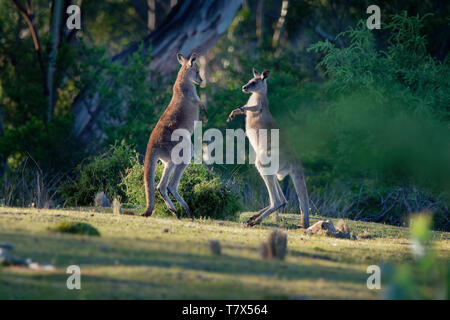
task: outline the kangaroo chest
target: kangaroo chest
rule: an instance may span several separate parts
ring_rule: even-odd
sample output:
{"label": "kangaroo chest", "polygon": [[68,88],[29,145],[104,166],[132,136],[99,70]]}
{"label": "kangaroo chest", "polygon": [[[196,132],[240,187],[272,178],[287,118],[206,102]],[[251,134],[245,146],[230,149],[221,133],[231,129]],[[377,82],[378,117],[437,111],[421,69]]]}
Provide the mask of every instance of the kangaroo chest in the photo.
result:
{"label": "kangaroo chest", "polygon": [[[259,110],[254,112],[250,111],[246,111],[246,134],[253,149],[256,150],[258,149],[258,138],[260,129],[264,128],[263,119],[262,109],[260,108]],[[247,102],[247,106],[253,106],[260,105],[260,102],[256,95],[252,95]]]}
{"label": "kangaroo chest", "polygon": [[184,129],[188,131],[192,135],[194,128],[194,123],[199,120],[199,109],[197,105],[186,99],[180,99],[174,106],[172,113],[170,117],[170,125],[172,129]]}

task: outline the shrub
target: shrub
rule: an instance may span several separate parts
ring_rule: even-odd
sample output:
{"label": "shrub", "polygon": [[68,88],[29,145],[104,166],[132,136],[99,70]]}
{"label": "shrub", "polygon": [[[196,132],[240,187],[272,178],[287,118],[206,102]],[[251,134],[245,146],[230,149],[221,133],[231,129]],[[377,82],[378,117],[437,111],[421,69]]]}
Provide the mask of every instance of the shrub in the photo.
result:
{"label": "shrub", "polygon": [[62,233],[81,234],[95,236],[100,236],[100,232],[94,227],[91,225],[87,223],[78,222],[70,221],[61,221],[51,230]]}
{"label": "shrub", "polygon": [[[229,188],[226,183],[221,180],[218,174],[201,164],[190,164],[185,171],[180,182],[180,186],[179,191],[188,204],[194,216],[199,217],[224,218],[234,218],[236,213],[240,210],[240,205],[239,196]],[[143,177],[143,165],[136,161],[132,167],[127,170],[122,182],[126,197],[130,203],[137,205],[142,205],[146,202],[144,190]],[[155,200],[156,204],[155,209],[156,214],[170,215],[161,197],[155,187]],[[155,186],[159,181],[164,167],[159,163],[156,168],[155,175]],[[173,201],[180,213],[184,212],[178,202]]]}
{"label": "shrub", "polygon": [[122,142],[111,145],[109,149],[104,153],[98,156],[94,156],[88,159],[85,164],[80,164],[76,169],[77,178],[73,181],[67,184],[62,187],[61,193],[67,204],[72,205],[92,205],[96,193],[103,191],[111,198],[117,197],[123,201],[126,200],[125,190],[121,185],[122,174],[125,173],[126,169],[131,167],[136,160],[137,154],[131,147]]}
{"label": "shrub", "polygon": [[438,299],[447,300],[450,295],[450,264],[447,259],[439,257],[433,244],[433,235],[430,229],[433,221],[427,212],[422,212],[411,217],[410,226],[411,242],[413,246],[410,246],[412,252],[413,261],[407,261],[394,265],[385,265],[383,272],[385,276],[387,287],[385,294],[385,298],[399,300],[418,299],[422,300],[427,299]]}

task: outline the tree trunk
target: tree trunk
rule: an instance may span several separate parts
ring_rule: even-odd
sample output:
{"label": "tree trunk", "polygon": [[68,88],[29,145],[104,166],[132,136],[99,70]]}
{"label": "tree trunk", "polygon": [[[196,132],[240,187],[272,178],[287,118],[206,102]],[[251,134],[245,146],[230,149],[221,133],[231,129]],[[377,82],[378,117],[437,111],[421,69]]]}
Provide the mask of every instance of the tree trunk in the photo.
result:
{"label": "tree trunk", "polygon": [[149,33],[150,33],[154,31],[156,27],[156,1],[154,0],[147,0],[148,10],[147,29],[148,27]]}
{"label": "tree trunk", "polygon": [[263,38],[264,26],[264,0],[258,0],[258,2],[256,12],[256,32],[257,42],[259,46],[262,42]]}
{"label": "tree trunk", "polygon": [[275,48],[277,47],[280,37],[282,29],[284,25],[286,14],[287,16],[288,8],[288,2],[287,0],[283,0],[279,19],[278,19],[273,37],[272,42],[272,47]]}
{"label": "tree trunk", "polygon": [[50,121],[53,115],[55,102],[56,98],[54,82],[54,74],[56,70],[56,58],[60,39],[61,31],[61,25],[63,14],[63,0],[54,0],[52,4],[52,11],[51,26],[50,30],[51,34],[51,48],[49,56],[48,68],[47,75],[47,86],[49,93],[47,115],[47,121]]}
{"label": "tree trunk", "polygon": [[[152,55],[151,69],[160,72],[163,76],[169,74],[179,65],[175,54],[179,52],[186,56],[194,51],[201,55],[211,48],[225,32],[241,5],[242,0],[218,0],[214,1],[204,0],[184,0],[178,2],[176,6],[172,9],[165,22],[143,40],[143,53]],[[95,94],[90,97],[85,96],[82,92],[74,101],[73,111],[75,116],[74,132],[81,142],[87,143],[101,139],[104,134],[99,123],[102,119],[102,109],[108,107],[99,104]],[[126,65],[130,56],[139,49],[139,44],[135,44],[121,53],[113,57],[113,61]]]}

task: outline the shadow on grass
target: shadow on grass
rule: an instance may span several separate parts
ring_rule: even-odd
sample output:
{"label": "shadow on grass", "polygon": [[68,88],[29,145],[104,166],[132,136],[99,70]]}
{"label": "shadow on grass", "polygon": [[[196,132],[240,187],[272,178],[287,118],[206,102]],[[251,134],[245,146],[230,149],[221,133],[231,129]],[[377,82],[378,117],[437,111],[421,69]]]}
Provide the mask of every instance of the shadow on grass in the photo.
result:
{"label": "shadow on grass", "polygon": [[288,299],[289,297],[278,288],[274,288],[268,292],[263,292],[261,288],[247,285],[238,280],[230,281],[222,280],[218,281],[196,280],[179,278],[170,280],[150,277],[144,280],[122,279],[104,276],[82,275],[81,290],[68,290],[66,286],[67,274],[15,274],[11,276],[4,272],[0,272],[0,300],[15,299],[131,299],[135,300],[144,299],[245,299]]}
{"label": "shadow on grass", "polygon": [[84,266],[140,266],[169,268],[176,267],[186,270],[201,271],[213,273],[241,276],[259,276],[278,277],[295,280],[313,280],[322,279],[326,281],[344,281],[361,284],[367,276],[336,266],[323,265],[319,262],[326,260],[334,261],[325,255],[318,255],[295,251],[288,251],[293,256],[316,259],[305,264],[290,263],[285,261],[254,259],[228,255],[212,256],[207,253],[203,254],[185,253],[174,250],[178,245],[172,241],[172,245],[169,249],[163,240],[152,240],[147,248],[133,246],[136,242],[129,239],[109,239],[67,236],[60,236],[56,239],[53,235],[41,234],[38,237],[22,233],[7,234],[3,233],[1,238],[16,245],[23,244],[20,251],[13,254],[25,258],[30,258],[39,262],[49,262],[64,267],[73,264]]}

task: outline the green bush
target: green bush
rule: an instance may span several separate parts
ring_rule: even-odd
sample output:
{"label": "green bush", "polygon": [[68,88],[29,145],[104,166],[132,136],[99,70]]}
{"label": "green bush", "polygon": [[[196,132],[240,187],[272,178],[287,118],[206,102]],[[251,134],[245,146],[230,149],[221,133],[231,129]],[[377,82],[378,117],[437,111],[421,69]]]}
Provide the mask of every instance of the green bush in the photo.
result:
{"label": "green bush", "polygon": [[[190,164],[185,171],[180,182],[179,192],[188,204],[195,217],[228,218],[235,218],[236,213],[240,210],[240,205],[239,196],[235,193],[220,179],[219,175],[201,164]],[[136,161],[133,166],[126,170],[126,174],[123,179],[122,184],[127,198],[129,202],[135,205],[142,205],[146,203],[143,180],[143,165]],[[160,195],[155,188],[156,195],[155,200],[156,204],[155,209],[155,213],[165,215],[170,213],[167,209]],[[156,167],[155,176],[155,187],[159,181],[163,170],[163,166],[160,162]],[[174,201],[175,205],[179,211],[185,214],[178,202]]]}
{"label": "green bush", "polygon": [[450,295],[450,264],[448,259],[442,259],[437,253],[433,243],[433,234],[430,230],[432,223],[432,219],[428,213],[422,212],[411,217],[410,225],[412,257],[413,261],[405,261],[399,264],[393,265],[385,265],[382,271],[385,276],[385,283],[387,283],[387,290],[385,290],[385,298],[396,300],[424,300],[428,299],[439,300],[448,300]]}
{"label": "green bush", "polygon": [[[426,40],[421,33],[423,18],[407,16],[403,13],[390,17],[392,22],[387,25],[388,37],[386,50],[377,48],[375,34],[366,28],[364,23],[341,34],[338,38],[350,40],[349,46],[339,48],[327,41],[314,44],[311,49],[323,55],[319,66],[330,78],[322,87],[310,86],[301,89],[305,95],[315,91],[315,100],[300,101],[296,112],[280,121],[292,136],[299,137],[292,142],[307,168],[315,169],[311,179],[316,190],[320,192],[327,188],[337,189],[348,195],[338,199],[349,208],[349,216],[366,220],[396,224],[404,224],[409,213],[426,209],[434,212],[435,228],[447,230],[450,226],[448,219],[450,170],[448,164],[450,160],[448,117],[450,94],[450,82],[445,78],[450,66],[433,59],[426,51]],[[327,179],[318,179],[325,175]]]}
{"label": "green bush", "polygon": [[71,221],[61,221],[53,228],[52,229],[53,231],[58,232],[64,233],[79,234],[95,236],[100,236],[100,232],[94,227],[91,225],[87,223]]}
{"label": "green bush", "polygon": [[104,153],[98,156],[94,156],[87,159],[86,163],[78,165],[76,169],[76,179],[71,182],[64,185],[61,189],[62,196],[65,200],[66,205],[92,205],[94,200],[95,194],[99,192],[104,191],[110,199],[117,197],[123,201],[127,200],[124,188],[121,185],[122,174],[124,174],[127,168],[130,168],[133,164],[137,155],[135,151],[129,146],[122,142],[113,145]]}

